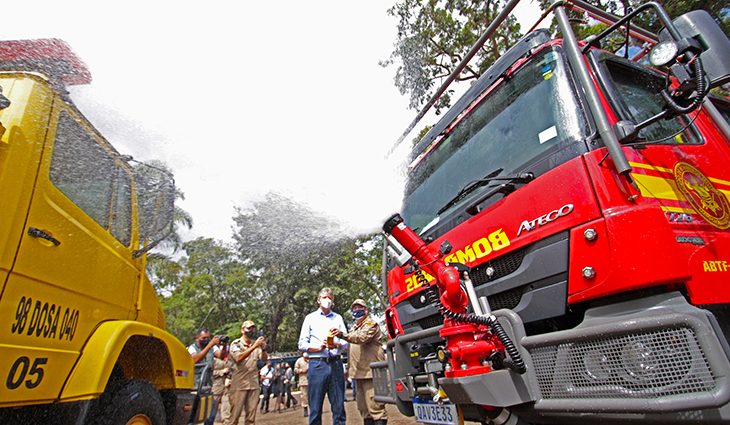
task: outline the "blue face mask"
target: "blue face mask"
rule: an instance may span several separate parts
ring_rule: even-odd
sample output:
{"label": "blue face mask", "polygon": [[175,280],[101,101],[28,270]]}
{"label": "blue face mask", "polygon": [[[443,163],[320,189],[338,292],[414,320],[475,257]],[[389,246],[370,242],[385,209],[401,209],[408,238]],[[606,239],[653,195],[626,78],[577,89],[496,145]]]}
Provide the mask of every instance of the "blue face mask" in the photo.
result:
{"label": "blue face mask", "polygon": [[366,314],[364,309],[356,309],[358,310],[353,310],[352,313],[353,318],[358,319],[364,317],[365,315]]}

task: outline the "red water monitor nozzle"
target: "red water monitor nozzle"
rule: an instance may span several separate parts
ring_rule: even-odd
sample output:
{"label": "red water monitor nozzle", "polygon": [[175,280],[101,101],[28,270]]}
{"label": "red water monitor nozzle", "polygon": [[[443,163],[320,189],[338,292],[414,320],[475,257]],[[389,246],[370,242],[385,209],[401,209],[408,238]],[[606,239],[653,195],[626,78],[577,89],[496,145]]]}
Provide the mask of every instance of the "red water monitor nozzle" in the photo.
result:
{"label": "red water monitor nozzle", "polygon": [[400,214],[395,214],[387,220],[383,226],[383,231],[392,236],[408,251],[419,264],[419,266],[435,277],[442,294],[441,299],[443,304],[449,309],[456,312],[466,311],[467,298],[461,287],[459,273],[455,267],[448,266],[442,261],[440,251],[431,248],[409,227],[405,224]]}

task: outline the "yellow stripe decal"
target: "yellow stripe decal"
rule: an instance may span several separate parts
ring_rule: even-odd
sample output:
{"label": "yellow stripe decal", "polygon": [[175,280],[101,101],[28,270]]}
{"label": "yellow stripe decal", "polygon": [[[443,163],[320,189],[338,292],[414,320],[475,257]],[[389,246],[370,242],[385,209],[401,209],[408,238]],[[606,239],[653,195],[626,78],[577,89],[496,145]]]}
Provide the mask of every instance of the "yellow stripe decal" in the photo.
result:
{"label": "yellow stripe decal", "polygon": [[660,207],[662,211],[668,212],[683,213],[695,214],[697,212],[696,211],[690,208],[685,208],[677,207],[665,206],[663,205]]}
{"label": "yellow stripe decal", "polygon": [[679,201],[685,201],[686,199],[677,187],[675,181],[659,177],[637,174],[632,174],[643,196],[652,198],[665,199]]}
{"label": "yellow stripe decal", "polygon": [[[629,165],[636,168],[646,169],[655,171],[668,173],[673,174],[673,170],[667,168],[649,165],[648,164],[633,162],[629,161]],[[720,184],[730,186],[730,181],[716,178],[708,177],[711,182]]]}
{"label": "yellow stripe decal", "polygon": [[[725,185],[730,186],[730,181],[713,178],[708,177],[708,179],[712,182],[721,184]],[[725,192],[727,191],[722,191]]]}
{"label": "yellow stripe decal", "polygon": [[629,165],[633,167],[646,169],[663,172],[669,173],[673,173],[673,170],[671,169],[661,167],[653,166],[646,164],[643,163],[629,162]]}

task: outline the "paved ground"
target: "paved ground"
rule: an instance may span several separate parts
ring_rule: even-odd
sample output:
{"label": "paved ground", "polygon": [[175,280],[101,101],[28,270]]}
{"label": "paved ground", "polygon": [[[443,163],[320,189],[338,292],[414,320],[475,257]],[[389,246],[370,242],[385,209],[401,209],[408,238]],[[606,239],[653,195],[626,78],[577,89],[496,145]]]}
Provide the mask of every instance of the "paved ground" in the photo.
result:
{"label": "paved ground", "polygon": [[[257,413],[256,424],[275,425],[305,425],[308,419],[303,416],[303,411],[301,407],[296,407],[283,410],[282,413],[270,412],[265,414]],[[360,425],[363,423],[357,408],[356,403],[352,398],[351,390],[347,390],[347,400],[345,404],[347,419],[347,425]],[[413,425],[418,423],[412,418],[403,416],[394,405],[388,405],[387,408],[389,416],[388,425]],[[332,425],[332,421],[331,410],[328,402],[325,398],[325,403],[323,411],[323,425]],[[275,404],[272,399],[269,407],[273,409]],[[299,400],[299,393],[295,391],[294,396]],[[244,421],[241,419],[239,424],[243,425]]]}

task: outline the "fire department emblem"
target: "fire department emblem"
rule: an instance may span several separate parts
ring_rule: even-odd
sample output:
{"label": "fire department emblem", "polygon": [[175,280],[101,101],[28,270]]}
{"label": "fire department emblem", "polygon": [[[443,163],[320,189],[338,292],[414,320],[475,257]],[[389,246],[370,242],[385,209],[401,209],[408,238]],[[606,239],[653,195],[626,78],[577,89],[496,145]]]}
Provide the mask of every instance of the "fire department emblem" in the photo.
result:
{"label": "fire department emblem", "polygon": [[730,228],[730,204],[725,195],[712,185],[708,178],[699,170],[691,165],[683,162],[678,162],[674,168],[674,177],[678,188],[692,206],[703,218],[714,226],[722,230]]}

